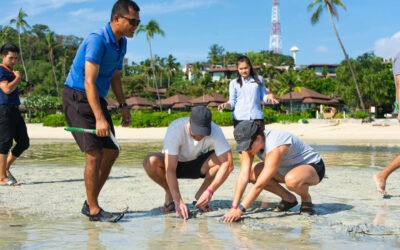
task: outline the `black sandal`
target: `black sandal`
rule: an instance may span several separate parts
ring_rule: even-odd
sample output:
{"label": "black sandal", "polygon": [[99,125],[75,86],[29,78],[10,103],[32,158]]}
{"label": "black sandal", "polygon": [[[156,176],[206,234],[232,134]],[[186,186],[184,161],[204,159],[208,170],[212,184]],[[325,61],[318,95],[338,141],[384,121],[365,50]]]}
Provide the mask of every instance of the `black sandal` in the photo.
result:
{"label": "black sandal", "polygon": [[164,213],[172,212],[175,211],[175,204],[173,200],[172,202],[168,204],[164,203],[163,207],[167,209],[172,206],[172,210],[168,210],[167,212]]}
{"label": "black sandal", "polygon": [[292,208],[298,204],[297,200],[294,202],[290,202],[283,200],[281,200],[279,204],[277,206],[273,211],[276,212],[282,212],[287,211]]}
{"label": "black sandal", "polygon": [[315,214],[315,210],[313,209],[313,205],[314,206],[312,202],[302,202],[301,205],[300,210],[300,214],[307,214],[311,215]]}

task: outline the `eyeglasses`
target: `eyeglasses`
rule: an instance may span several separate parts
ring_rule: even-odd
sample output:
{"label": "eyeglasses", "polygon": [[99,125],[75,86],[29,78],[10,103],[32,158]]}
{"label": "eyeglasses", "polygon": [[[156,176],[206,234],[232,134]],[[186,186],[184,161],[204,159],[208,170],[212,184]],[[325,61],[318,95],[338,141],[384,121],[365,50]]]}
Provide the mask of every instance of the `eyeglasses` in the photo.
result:
{"label": "eyeglasses", "polygon": [[130,25],[134,26],[138,26],[140,24],[141,20],[139,19],[130,19],[121,15],[118,15],[121,17],[127,20],[129,20],[127,21],[131,24]]}

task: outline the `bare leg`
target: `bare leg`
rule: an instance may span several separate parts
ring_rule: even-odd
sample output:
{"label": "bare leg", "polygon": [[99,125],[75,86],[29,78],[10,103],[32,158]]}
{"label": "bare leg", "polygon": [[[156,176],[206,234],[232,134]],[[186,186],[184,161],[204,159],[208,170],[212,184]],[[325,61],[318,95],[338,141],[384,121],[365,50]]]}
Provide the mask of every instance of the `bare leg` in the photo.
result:
{"label": "bare leg", "polygon": [[8,180],[6,172],[7,160],[7,154],[0,154],[0,184],[4,184],[9,181],[9,178]]}
{"label": "bare leg", "polygon": [[[264,187],[264,189],[280,197],[281,197],[281,199],[292,203],[296,201],[296,197],[282,186],[278,183],[284,183],[284,178],[281,174],[277,173]],[[250,182],[255,183],[264,166],[264,162],[253,163],[251,174],[250,177]]]}
{"label": "bare leg", "polygon": [[164,207],[166,206],[159,208],[163,212],[168,212],[173,210],[172,202],[173,202],[172,194],[171,193],[166,179],[166,175],[164,159],[164,154],[160,153],[152,153],[147,155],[143,161],[143,166],[146,172],[151,179],[162,187],[165,191],[165,204],[170,206]]}
{"label": "bare leg", "polygon": [[384,195],[388,195],[387,191],[385,189],[386,185],[386,181],[390,174],[394,171],[400,167],[400,155],[398,155],[379,173],[374,175],[373,177],[376,185],[377,190]]}
{"label": "bare leg", "polygon": [[99,184],[97,197],[99,194],[105,183],[111,171],[111,169],[113,165],[119,154],[119,151],[115,149],[111,149],[103,148],[103,155],[98,175],[99,179]]}
{"label": "bare leg", "polygon": [[89,206],[90,210],[90,214],[93,215],[100,213],[100,208],[98,203],[99,187],[100,180],[99,175],[102,159],[102,150],[91,150],[86,152],[86,166],[84,174],[85,183],[87,196],[87,202]]}
{"label": "bare leg", "polygon": [[7,163],[6,172],[7,176],[10,172],[10,168],[13,163],[18,157],[15,156],[11,153],[10,153],[7,158]]}
{"label": "bare leg", "polygon": [[301,165],[291,170],[285,177],[285,182],[288,189],[298,194],[301,198],[302,202],[313,202],[309,193],[309,187],[313,185],[317,185],[319,182],[319,177],[316,171],[312,166],[308,165]]}

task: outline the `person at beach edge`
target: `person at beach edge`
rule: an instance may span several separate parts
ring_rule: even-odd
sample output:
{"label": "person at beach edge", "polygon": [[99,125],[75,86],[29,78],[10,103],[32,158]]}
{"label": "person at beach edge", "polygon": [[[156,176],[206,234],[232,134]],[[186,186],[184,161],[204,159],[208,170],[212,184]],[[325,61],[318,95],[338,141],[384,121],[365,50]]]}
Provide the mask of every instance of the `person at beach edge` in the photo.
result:
{"label": "person at beach edge", "polygon": [[279,103],[274,94],[268,93],[262,76],[257,75],[248,56],[239,56],[236,64],[238,78],[232,80],[229,85],[229,98],[228,102],[219,105],[218,110],[220,111],[226,108],[231,110],[234,109],[232,116],[234,127],[242,121],[245,120],[255,120],[260,127],[264,127],[264,114],[261,107],[261,100],[266,104],[277,104]]}
{"label": "person at beach edge", "polygon": [[[300,213],[313,214],[314,212],[312,200],[309,191],[309,187],[316,185],[322,180],[325,174],[325,165],[320,155],[313,148],[309,146],[299,138],[289,132],[277,130],[265,130],[260,127],[253,121],[243,121],[236,126],[234,130],[234,136],[237,143],[236,151],[242,152],[241,168],[237,180],[231,210],[225,215],[224,222],[231,222],[239,220],[241,216],[251,205],[262,191],[265,190],[277,195],[282,199],[274,211],[279,212],[287,211],[298,204],[296,197],[279,183],[284,183],[288,189],[301,197]],[[242,200],[241,199],[249,181],[254,184]],[[252,164],[256,155],[263,161]]]}
{"label": "person at beach edge", "polygon": [[98,197],[110,173],[112,166],[119,154],[118,149],[109,137],[109,133],[115,133],[110,114],[107,109],[107,104],[104,99],[111,88],[120,104],[119,108],[122,116],[122,126],[128,126],[131,121],[131,115],[127,107],[123,93],[120,74],[123,66],[123,60],[126,53],[127,43],[127,37],[132,38],[140,22],[139,13],[140,9],[136,3],[130,0],[118,0],[113,5],[110,22],[100,29],[88,35],[79,47],[63,89],[63,108],[68,126],[92,129],[96,129],[96,135],[72,132],[74,138],[82,152],[86,152],[86,165],[84,175],[87,199],[83,204],[82,213],[89,217],[89,221],[115,222],[123,217],[124,213],[110,213],[103,210],[98,203]]}
{"label": "person at beach edge", "polygon": [[[400,154],[399,154],[380,172],[374,175],[373,178],[375,182],[377,190],[382,194],[386,196],[390,194],[386,191],[386,183],[387,179],[390,175],[393,172],[400,167]],[[396,96],[397,108],[400,101],[400,52],[398,52],[394,58],[393,63],[393,69],[394,79],[396,90]],[[397,119],[400,124],[400,114],[399,110],[395,110],[398,114],[398,115]]]}
{"label": "person at beach edge", "polygon": [[[33,91],[33,87],[28,85],[26,89],[20,92],[18,88],[21,81],[21,77],[20,72],[12,70],[18,60],[19,48],[13,44],[5,44],[1,47],[0,51],[2,59],[2,64],[0,64],[0,185],[13,186],[20,185],[10,171],[10,166],[25,150],[29,148],[29,139],[25,122],[21,115],[19,108],[20,103],[19,94]],[[15,140],[16,144],[12,149],[13,142]],[[8,153],[12,147],[11,154]]]}
{"label": "person at beach edge", "polygon": [[[178,179],[194,179],[203,178],[205,179],[195,195],[196,202],[194,202],[195,206],[200,208],[204,212],[212,211],[208,205],[214,194],[227,178],[233,170],[233,162],[231,149],[220,127],[211,121],[212,115],[210,110],[203,106],[196,106],[191,113],[190,118],[186,117],[175,120],[169,125],[164,140],[163,153],[152,153],[146,156],[143,162],[144,168],[150,178],[162,187],[165,191],[165,201],[164,206],[159,209],[163,212],[167,212],[175,210],[178,216],[184,219],[188,219],[189,215],[188,209],[182,198],[178,183]],[[213,150],[209,150],[212,146]]]}

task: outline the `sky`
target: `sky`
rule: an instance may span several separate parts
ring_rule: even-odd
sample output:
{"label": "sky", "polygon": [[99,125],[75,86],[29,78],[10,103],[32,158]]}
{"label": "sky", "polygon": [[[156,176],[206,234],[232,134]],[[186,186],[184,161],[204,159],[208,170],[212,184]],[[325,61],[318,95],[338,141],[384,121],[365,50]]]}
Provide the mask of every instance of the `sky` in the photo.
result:
{"label": "sky", "polygon": [[[164,37],[156,35],[151,42],[153,53],[161,57],[167,57],[170,53],[182,64],[198,61],[206,61],[209,49],[212,44],[217,44],[223,47],[226,51],[244,53],[251,51],[256,52],[268,50],[271,24],[272,0],[249,0],[245,1],[233,0],[136,0],[141,9],[140,14],[142,24],[146,24],[152,19],[158,22],[161,29],[166,33]],[[347,9],[339,9],[339,21],[335,20],[340,37],[350,57],[354,58],[366,52],[373,52],[378,56],[391,59],[400,48],[400,0],[342,0]],[[10,19],[16,17],[20,7],[28,14],[26,20],[31,26],[35,24],[45,24],[58,34],[85,37],[91,32],[103,27],[109,20],[114,0],[0,0],[2,11],[0,25],[8,25]],[[283,41],[283,54],[291,56],[290,47],[297,46],[300,50],[297,54],[297,65],[303,65],[317,63],[340,63],[344,57],[326,11],[322,15],[319,23],[313,26],[310,21],[312,13],[306,9],[311,0],[279,0],[280,19]],[[149,51],[144,32],[128,40],[128,51],[126,56],[130,62],[139,62],[149,58]]]}

